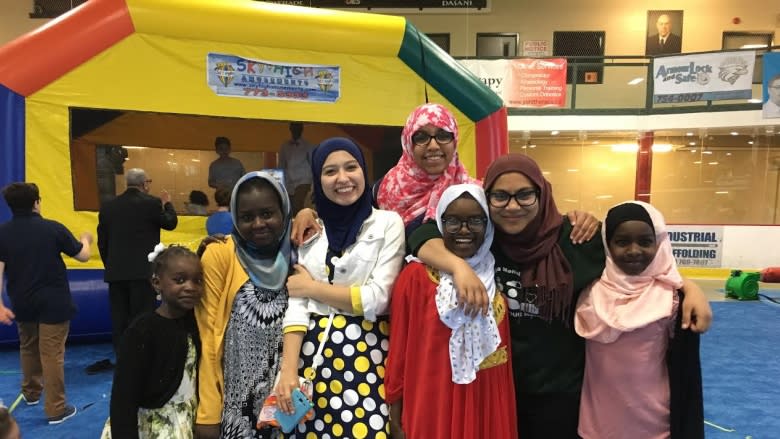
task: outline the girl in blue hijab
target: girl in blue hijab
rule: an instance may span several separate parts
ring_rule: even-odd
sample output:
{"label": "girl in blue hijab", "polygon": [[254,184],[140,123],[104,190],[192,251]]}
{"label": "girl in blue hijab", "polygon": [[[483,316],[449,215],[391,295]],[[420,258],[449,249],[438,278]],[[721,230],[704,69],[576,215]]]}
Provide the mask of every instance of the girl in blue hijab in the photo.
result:
{"label": "girl in blue hijab", "polygon": [[384,401],[384,364],[388,346],[387,314],[392,287],[402,265],[405,247],[403,221],[397,213],[372,208],[371,192],[367,188],[368,175],[362,151],[351,139],[333,137],[323,142],[314,150],[312,158],[313,193],[322,232],[301,245],[293,275],[288,278],[289,306],[284,319],[284,349],[279,383],[276,389],[280,411],[293,413],[290,394],[299,384],[299,375],[313,381],[314,418],[297,426],[290,437],[303,439],[309,432],[321,437],[386,437],[389,410]]}

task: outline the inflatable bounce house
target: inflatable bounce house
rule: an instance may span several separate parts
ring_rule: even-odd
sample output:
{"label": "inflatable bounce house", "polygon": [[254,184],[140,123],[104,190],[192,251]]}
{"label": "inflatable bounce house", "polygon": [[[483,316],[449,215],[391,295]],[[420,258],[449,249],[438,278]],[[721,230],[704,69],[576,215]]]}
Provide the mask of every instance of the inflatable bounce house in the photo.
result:
{"label": "inflatable bounce house", "polygon": [[[402,17],[289,6],[246,0],[93,0],[0,48],[0,187],[14,181],[36,182],[42,192],[44,216],[61,222],[76,234],[96,230],[100,195],[100,158],[113,158],[117,174],[108,177],[122,183],[121,169],[127,157],[126,145],[142,145],[146,152],[198,150],[212,158],[214,135],[226,135],[232,139],[234,153],[255,153],[264,159],[246,168],[273,167],[280,143],[285,140],[289,121],[302,121],[306,126],[305,137],[323,138],[338,134],[355,138],[375,165],[387,153],[382,146],[383,130],[394,127],[396,135],[413,108],[426,101],[442,103],[455,112],[460,128],[459,155],[466,168],[480,178],[490,161],[507,151],[507,119],[502,100]],[[71,327],[71,339],[88,339],[110,334],[107,286],[102,279],[102,265],[95,245],[92,259],[85,265],[67,259],[70,283],[79,312]],[[196,244],[203,235],[204,217],[188,216],[177,206],[180,216],[177,230],[162,234],[162,242]],[[0,342],[11,343],[17,339],[15,327],[1,327]],[[394,146],[394,159],[382,159],[387,170],[400,154],[400,146]],[[168,161],[176,175],[185,175],[187,169]],[[10,213],[2,202],[0,222],[10,219]],[[155,180],[169,177],[158,170]]]}

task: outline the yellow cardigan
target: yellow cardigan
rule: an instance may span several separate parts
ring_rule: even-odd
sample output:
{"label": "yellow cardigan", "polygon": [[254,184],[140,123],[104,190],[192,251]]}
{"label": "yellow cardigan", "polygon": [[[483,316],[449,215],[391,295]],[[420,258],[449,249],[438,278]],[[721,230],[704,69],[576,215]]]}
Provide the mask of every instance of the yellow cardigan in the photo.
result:
{"label": "yellow cardigan", "polygon": [[224,382],[222,361],[224,346],[224,336],[230,316],[234,299],[241,286],[249,280],[248,276],[236,257],[234,240],[230,236],[225,243],[214,243],[209,245],[201,258],[204,270],[205,292],[203,299],[195,309],[195,314],[201,339],[202,349],[198,373],[199,385],[199,402],[196,419],[197,424],[221,424]]}

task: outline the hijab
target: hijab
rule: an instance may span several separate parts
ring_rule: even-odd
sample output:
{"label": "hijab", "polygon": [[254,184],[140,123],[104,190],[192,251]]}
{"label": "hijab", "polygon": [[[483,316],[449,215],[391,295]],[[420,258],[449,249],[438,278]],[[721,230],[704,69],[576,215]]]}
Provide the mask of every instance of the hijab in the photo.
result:
{"label": "hijab", "polygon": [[[605,343],[612,343],[624,332],[629,332],[672,315],[674,307],[674,292],[682,287],[682,278],[678,271],[666,225],[662,214],[650,204],[638,201],[631,201],[614,206],[608,213],[602,233],[602,237],[607,253],[606,266],[601,278],[582,294],[578,304],[575,320],[575,328],[578,334],[585,338]],[[608,242],[618,225],[624,222],[633,220],[646,222],[649,220],[655,235],[657,250],[652,262],[638,275],[627,275],[616,265],[609,251]]]}
{"label": "hijab", "polygon": [[[497,349],[501,340],[497,324],[493,312],[493,302],[496,293],[495,278],[495,260],[490,250],[495,229],[491,221],[487,221],[484,240],[477,252],[466,260],[486,287],[489,298],[489,307],[487,316],[481,314],[473,318],[467,315],[459,305],[457,295],[451,274],[442,272],[436,294],[436,305],[441,321],[452,330],[449,342],[449,349],[453,382],[457,384],[468,384],[474,380],[483,360]],[[443,193],[436,209],[436,220],[440,233],[445,234],[442,217],[448,206],[463,195],[468,194],[478,202],[486,218],[490,217],[485,193],[480,186],[473,184],[460,184],[449,187]]]}
{"label": "hijab", "polygon": [[523,154],[509,154],[496,159],[487,170],[484,185],[489,192],[498,178],[505,173],[518,172],[526,176],[539,190],[537,216],[518,234],[507,234],[497,227],[495,234],[497,247],[502,253],[522,269],[521,278],[522,286],[528,288],[536,288],[539,299],[540,317],[548,321],[557,319],[570,326],[570,314],[574,297],[572,269],[558,243],[563,220],[554,201],[550,182],[546,180],[536,162]]}
{"label": "hijab", "polygon": [[[434,218],[439,199],[443,191],[453,184],[472,182],[466,169],[459,160],[457,152],[458,132],[457,123],[452,113],[440,104],[429,103],[419,106],[409,116],[401,134],[402,155],[398,162],[383,178],[377,194],[377,203],[379,208],[395,211],[401,215],[405,227],[421,216],[426,220]],[[442,175],[430,175],[414,161],[413,151],[415,146],[411,139],[413,134],[422,127],[429,124],[453,133],[455,150],[451,161]]]}
{"label": "hijab", "polygon": [[[231,234],[236,245],[236,254],[242,266],[255,286],[272,290],[279,290],[284,287],[289,270],[291,251],[290,235],[291,223],[291,216],[289,196],[283,185],[278,182],[272,174],[262,171],[254,171],[246,174],[239,179],[233,189],[230,204],[230,210],[233,222],[233,230]],[[243,237],[238,230],[238,194],[241,187],[254,179],[260,179],[269,183],[282,201],[281,210],[283,218],[283,230],[277,242],[265,247],[258,247]]]}
{"label": "hijab", "polygon": [[341,150],[347,152],[358,161],[363,173],[364,181],[368,184],[367,170],[364,157],[360,149],[352,140],[341,137],[335,137],[326,140],[316,147],[312,154],[313,196],[317,212],[324,224],[324,228],[328,241],[329,248],[335,255],[340,255],[344,249],[355,243],[358,234],[364,222],[372,214],[372,193],[366,188],[356,202],[349,206],[341,206],[328,199],[323,190],[321,180],[323,166],[327,158],[332,152]]}

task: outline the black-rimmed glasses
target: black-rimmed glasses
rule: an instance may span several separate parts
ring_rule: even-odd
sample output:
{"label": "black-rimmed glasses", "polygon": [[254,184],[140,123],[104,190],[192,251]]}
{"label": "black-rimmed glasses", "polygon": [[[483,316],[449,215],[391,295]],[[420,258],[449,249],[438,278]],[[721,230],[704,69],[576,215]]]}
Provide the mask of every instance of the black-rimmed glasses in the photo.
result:
{"label": "black-rimmed glasses", "polygon": [[426,146],[430,143],[431,139],[436,139],[437,143],[441,145],[451,143],[454,139],[454,134],[448,131],[440,129],[433,135],[423,131],[419,130],[414,132],[411,137],[412,142],[417,146]]}
{"label": "black-rimmed glasses", "polygon": [[445,232],[452,234],[458,233],[465,223],[468,230],[475,233],[479,233],[485,229],[488,219],[485,217],[470,217],[464,220],[460,218],[452,217],[442,218],[443,227]]}
{"label": "black-rimmed glasses", "polygon": [[529,189],[516,192],[512,194],[504,191],[494,191],[487,194],[488,199],[491,206],[497,208],[505,208],[513,198],[519,206],[526,207],[534,205],[538,199],[539,191],[534,189]]}

